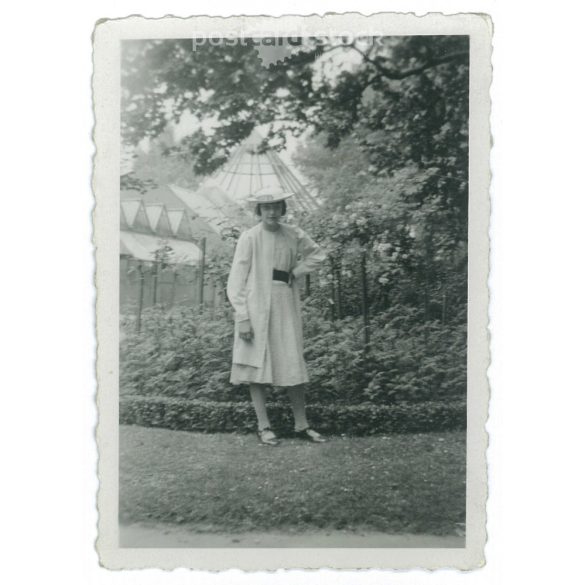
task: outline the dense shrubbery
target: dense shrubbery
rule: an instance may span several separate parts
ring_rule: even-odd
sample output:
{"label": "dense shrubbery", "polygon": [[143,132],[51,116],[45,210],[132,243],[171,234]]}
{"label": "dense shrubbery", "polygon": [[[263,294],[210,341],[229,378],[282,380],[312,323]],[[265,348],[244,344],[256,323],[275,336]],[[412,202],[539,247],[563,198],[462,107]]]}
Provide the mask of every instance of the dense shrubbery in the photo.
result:
{"label": "dense shrubbery", "polygon": [[466,351],[466,329],[465,325],[447,326],[433,321],[420,323],[417,311],[403,307],[394,307],[376,316],[370,325],[372,332],[369,353],[363,351],[362,321],[358,318],[347,318],[337,321],[330,321],[314,312],[309,312],[306,318],[305,350],[311,376],[311,385],[319,395],[320,399],[348,403],[370,401],[381,404],[410,403],[431,400],[443,400],[451,397],[464,398],[466,390],[466,370],[464,358]]}
{"label": "dense shrubbery", "polygon": [[[171,101],[177,120],[183,110],[214,119],[218,110],[238,112],[212,133],[197,131],[176,148],[187,153],[195,171],[206,175],[223,163],[233,145],[239,144],[255,126],[278,120],[279,129],[270,127],[266,147],[311,128],[294,162],[319,195],[320,208],[306,214],[297,209],[288,220],[301,226],[329,252],[326,264],[311,277],[310,295],[304,301],[306,358],[311,377],[309,402],[344,413],[353,408],[371,426],[370,416],[391,417],[402,409],[420,413],[421,426],[432,403],[448,409],[466,399],[468,176],[468,39],[456,36],[388,37],[368,48],[368,57],[329,79],[317,73],[322,46],[308,47],[269,69],[261,67],[253,46],[211,47],[193,53],[185,40],[141,41],[128,45],[124,55],[124,141],[137,144],[146,136],[156,136],[165,128]],[[233,402],[247,399],[245,388],[232,388],[229,383],[233,325],[227,306],[212,313],[176,307],[167,314],[156,308],[144,312],[142,333],[136,335],[132,322],[123,323],[125,337],[121,345],[121,394],[201,401]],[[229,268],[230,253],[209,260],[205,274],[223,285]],[[358,46],[328,46],[323,58],[334,50],[362,53]],[[189,90],[195,86],[204,89],[205,99]],[[236,416],[237,424],[251,424],[249,419]],[[273,96],[278,88],[286,89],[276,101]],[[155,91],[166,99],[150,100]],[[190,62],[188,76],[183,75],[185,62]]]}
{"label": "dense shrubbery", "polygon": [[[305,353],[310,375],[311,402],[349,404],[358,404],[365,401],[380,404],[412,403],[465,398],[466,374],[464,359],[466,338],[464,326],[449,326],[431,321],[421,323],[417,311],[398,306],[376,315],[371,322],[372,335],[369,353],[363,351],[362,320],[353,317],[332,321],[314,308],[306,307],[304,320],[305,338]],[[233,334],[233,323],[228,309],[201,313],[197,309],[181,307],[167,312],[156,308],[144,311],[142,333],[134,333],[131,320],[124,321],[120,360],[120,386],[122,394],[222,401],[242,400],[247,397],[245,388],[230,386],[229,379]]]}
{"label": "dense shrubbery", "polygon": [[[358,405],[308,405],[308,414],[313,424],[324,433],[333,435],[337,434],[358,435],[405,432],[423,432],[464,429],[466,424],[466,404],[460,400],[448,403],[430,402],[389,406],[366,403]],[[198,432],[243,432],[255,430],[256,421],[252,405],[248,402],[229,402],[219,403],[207,401],[152,397],[126,396],[120,400],[120,423]],[[280,436],[291,435],[293,428],[291,409],[281,403],[273,403],[268,405],[273,426]]]}
{"label": "dense shrubbery", "polygon": [[120,346],[120,394],[136,394],[144,396],[164,396],[178,398],[196,398],[222,401],[238,399],[238,390],[230,386],[229,380],[233,334],[233,324],[227,310],[203,311],[190,307],[177,307],[169,311],[156,307],[143,311],[141,333],[136,333],[131,319],[122,320],[122,340]]}

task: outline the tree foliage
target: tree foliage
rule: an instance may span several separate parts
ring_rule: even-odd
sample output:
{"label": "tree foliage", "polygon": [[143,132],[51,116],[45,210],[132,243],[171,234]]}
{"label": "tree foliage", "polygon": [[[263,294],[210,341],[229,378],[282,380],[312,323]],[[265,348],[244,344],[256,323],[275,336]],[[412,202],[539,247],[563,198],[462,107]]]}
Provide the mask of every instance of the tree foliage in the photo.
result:
{"label": "tree foliage", "polygon": [[150,180],[157,185],[163,185],[174,184],[189,189],[196,190],[200,182],[199,177],[195,176],[190,164],[178,153],[173,151],[177,143],[169,126],[165,132],[150,142],[148,150],[139,149],[136,154],[133,167],[134,174],[142,180]]}
{"label": "tree foliage", "polygon": [[[202,44],[193,51],[192,40],[123,41],[122,135],[128,144],[138,144],[143,138],[160,136],[170,121],[178,122],[186,112],[200,121],[194,132],[167,150],[188,160],[195,174],[209,174],[226,161],[232,148],[248,136],[252,129],[263,124],[269,128],[263,147],[283,148],[289,135],[306,137],[294,160],[323,203],[318,211],[295,219],[330,252],[328,262],[311,280],[310,295],[304,300],[308,312],[307,357],[321,389],[333,400],[342,398],[350,401],[371,400],[378,402],[428,399],[435,393],[462,395],[465,387],[467,275],[468,127],[469,55],[468,36],[419,36],[415,37],[387,37],[348,44],[339,39],[309,39],[283,62],[264,67],[252,42],[229,45]],[[367,357],[359,352],[364,302],[368,304],[373,332],[371,352]],[[223,283],[229,268],[229,254],[212,258],[208,275]],[[224,346],[221,359],[228,357]]]}
{"label": "tree foliage", "polygon": [[390,175],[377,176],[356,169],[363,168],[363,161],[355,153],[353,140],[345,139],[335,151],[327,151],[315,140],[297,154],[296,162],[321,193],[324,201],[323,210],[303,219],[303,226],[329,250],[330,263],[320,277],[323,286],[314,289],[311,302],[320,304],[322,311],[329,307],[337,317],[360,312],[360,297],[359,268],[361,255],[366,253],[369,300],[373,311],[383,310],[396,303],[422,308],[425,319],[466,320],[460,309],[466,305],[466,233],[453,219],[451,212],[442,208],[437,196],[426,197],[420,203],[419,198],[436,173],[435,169],[421,169],[414,166],[404,167]]}
{"label": "tree foliage", "polygon": [[[308,127],[325,136],[327,146],[336,147],[343,137],[355,132],[371,160],[372,172],[389,171],[410,163],[426,166],[445,162],[465,140],[467,123],[468,38],[463,36],[379,37],[365,47],[357,42],[348,45],[336,40],[307,40],[303,47],[283,62],[264,67],[252,42],[233,44],[203,44],[194,49],[191,39],[125,41],[123,55],[122,131],[125,142],[137,144],[145,137],[155,137],[163,132],[169,120],[179,121],[186,111],[195,116],[203,124],[183,141],[182,148],[191,157],[197,174],[207,174],[226,161],[230,148],[242,141],[257,125],[272,124],[267,143],[276,148],[283,146],[288,131],[298,135]],[[208,123],[213,123],[213,132],[209,132]],[[330,69],[342,69],[337,75]]]}

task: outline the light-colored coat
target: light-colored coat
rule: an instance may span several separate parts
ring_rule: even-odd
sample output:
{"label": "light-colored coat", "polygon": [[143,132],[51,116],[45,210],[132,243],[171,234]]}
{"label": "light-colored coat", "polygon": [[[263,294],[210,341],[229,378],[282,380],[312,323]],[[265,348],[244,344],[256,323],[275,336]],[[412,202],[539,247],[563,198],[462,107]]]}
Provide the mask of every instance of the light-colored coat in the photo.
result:
{"label": "light-colored coat", "polygon": [[[271,295],[274,245],[274,233],[266,229],[260,223],[241,234],[237,244],[227,286],[228,297],[235,311],[234,318],[236,323],[233,350],[233,363],[261,367],[263,362],[267,342]],[[292,283],[296,318],[301,322],[301,312],[299,278],[315,270],[326,258],[326,253],[300,228],[285,224],[280,224],[281,233],[286,237],[294,253],[295,263],[292,269],[295,278]],[[249,342],[242,340],[238,333],[238,323],[249,319],[254,333],[253,341]]]}

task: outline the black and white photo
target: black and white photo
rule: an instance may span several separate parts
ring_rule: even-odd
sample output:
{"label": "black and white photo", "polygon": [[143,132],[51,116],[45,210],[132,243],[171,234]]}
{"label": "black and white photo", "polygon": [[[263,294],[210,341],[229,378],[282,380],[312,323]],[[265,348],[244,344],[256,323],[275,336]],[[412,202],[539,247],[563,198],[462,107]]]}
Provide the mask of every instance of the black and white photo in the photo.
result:
{"label": "black and white photo", "polygon": [[382,15],[368,18],[353,14],[326,17],[160,20],[135,18],[98,24],[95,37],[96,209],[100,479],[100,555],[112,567],[276,568],[281,567],[477,567],[482,563],[485,538],[487,376],[487,321],[490,23],[480,15],[432,16]]}

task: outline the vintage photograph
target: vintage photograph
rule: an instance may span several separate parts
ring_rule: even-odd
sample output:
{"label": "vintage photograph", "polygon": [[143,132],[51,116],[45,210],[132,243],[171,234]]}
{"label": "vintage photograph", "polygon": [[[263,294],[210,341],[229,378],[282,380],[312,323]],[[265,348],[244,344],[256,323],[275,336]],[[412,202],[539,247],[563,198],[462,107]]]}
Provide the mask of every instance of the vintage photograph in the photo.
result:
{"label": "vintage photograph", "polygon": [[[113,252],[98,259],[113,287],[106,305],[97,307],[109,319],[100,339],[115,366],[100,382],[99,407],[116,404],[101,424],[112,424],[105,448],[102,428],[101,460],[116,466],[109,492],[116,504],[101,507],[119,553],[152,549],[272,549],[402,549],[451,552],[456,560],[473,544],[476,564],[481,562],[484,537],[484,407],[487,400],[484,290],[487,273],[487,231],[473,234],[474,212],[481,230],[487,230],[489,132],[486,110],[479,124],[473,119],[473,75],[488,100],[489,72],[470,60],[475,29],[463,18],[456,27],[430,26],[425,30],[347,26],[348,20],[327,27],[275,26],[259,32],[213,22],[164,34],[159,21],[156,33],[114,22],[109,34],[117,43],[105,70],[119,83],[118,100],[96,97],[98,167],[100,104],[119,133],[108,137],[108,184],[119,186],[113,193],[96,181],[96,231],[103,226]],[[474,184],[473,140],[483,158]],[[477,292],[477,325],[471,335],[470,306]],[[487,32],[481,46],[489,56],[489,24],[471,19]],[[479,384],[470,384],[470,362],[476,368]],[[108,203],[100,216],[100,194]]]}

